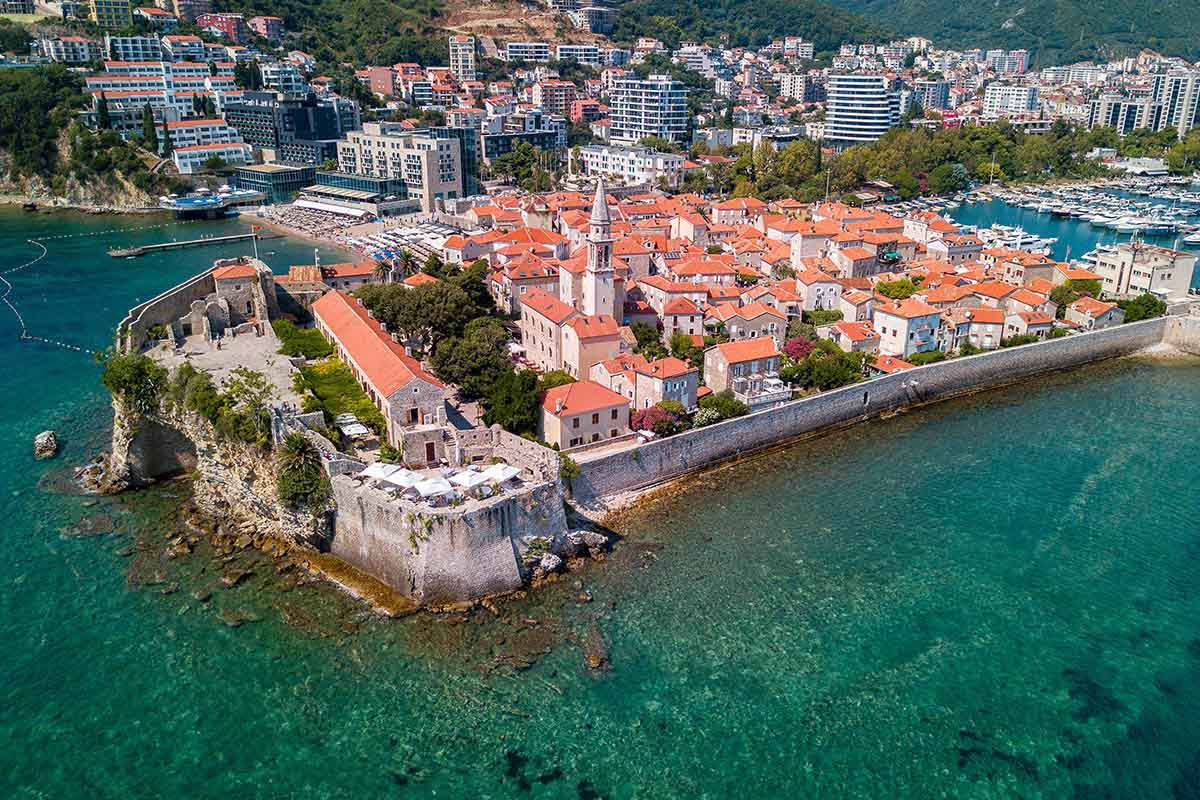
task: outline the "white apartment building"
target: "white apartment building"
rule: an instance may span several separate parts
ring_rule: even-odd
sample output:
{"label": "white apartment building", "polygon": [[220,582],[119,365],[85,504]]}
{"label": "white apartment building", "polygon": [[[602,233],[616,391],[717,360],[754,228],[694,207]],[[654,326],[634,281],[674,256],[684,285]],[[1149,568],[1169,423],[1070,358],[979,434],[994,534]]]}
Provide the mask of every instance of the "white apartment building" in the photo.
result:
{"label": "white apartment building", "polygon": [[[166,135],[169,135],[173,148],[177,149],[210,144],[232,144],[241,143],[242,139],[237,130],[230,127],[221,117],[211,119],[187,119],[175,121],[166,121],[161,127],[165,127]],[[160,131],[160,139],[166,138]]]}
{"label": "white apartment building", "polygon": [[571,60],[599,68],[602,62],[602,54],[600,48],[594,44],[558,44],[556,48],[556,59],[560,61]]}
{"label": "white apartment building", "polygon": [[64,36],[52,38],[44,38],[40,40],[40,48],[44,56],[57,63],[72,64],[82,64],[101,59],[102,55],[101,46],[99,42],[79,36]]}
{"label": "white apartment building", "polygon": [[779,76],[779,93],[782,98],[803,101],[805,96],[807,81],[806,76],[802,74],[796,74],[786,73]]}
{"label": "white apartment building", "polygon": [[986,87],[982,111],[982,117],[990,119],[995,119],[1001,116],[1025,114],[1038,110],[1038,89],[1034,86],[1020,86],[1001,84],[991,84]]}
{"label": "white apartment building", "polygon": [[106,58],[118,61],[160,61],[163,57],[163,48],[160,39],[155,36],[122,36],[104,35]]}
{"label": "white apartment building", "polygon": [[684,156],[677,154],[660,152],[650,148],[612,145],[593,145],[579,146],[572,155],[571,171],[575,174],[590,176],[602,176],[612,181],[629,185],[656,184],[661,177],[672,187],[679,187],[683,176]]}
{"label": "white apartment building", "polygon": [[309,88],[307,83],[295,65],[284,62],[273,62],[260,65],[264,87],[269,89],[290,94],[302,94],[307,92]]}
{"label": "white apartment building", "polygon": [[1093,271],[1101,276],[1102,289],[1105,294],[1117,296],[1138,295],[1149,292],[1161,298],[1182,298],[1186,296],[1191,283],[1196,260],[1196,255],[1141,243],[1123,243],[1112,249],[1099,250]]}
{"label": "white apartment building", "polygon": [[174,149],[172,156],[175,164],[180,174],[192,174],[202,170],[209,159],[215,156],[228,166],[237,166],[251,162],[251,149],[248,145],[240,143],[213,143],[193,145]]}
{"label": "white apartment building", "polygon": [[162,37],[161,43],[164,54],[167,60],[178,61],[205,61],[205,49],[204,42],[198,36],[183,34],[169,34]]}
{"label": "white apartment building", "polygon": [[660,137],[674,141],[684,141],[688,124],[687,91],[682,83],[674,80],[669,75],[653,74],[643,80],[634,75],[623,76],[614,80],[610,92],[610,138],[615,142],[637,142],[646,137]]}
{"label": "white apartment building", "polygon": [[911,101],[920,105],[924,109],[945,109],[949,107],[950,99],[949,82],[944,80],[919,79],[914,81],[912,86]]}
{"label": "white apartment building", "polygon": [[549,44],[545,42],[507,42],[503,56],[506,61],[519,61],[535,63],[548,63],[551,59],[551,53]]}
{"label": "white apartment building", "polygon": [[474,36],[454,35],[449,37],[449,63],[450,71],[461,81],[474,81],[476,77],[476,41]]}
{"label": "white apartment building", "polygon": [[363,124],[362,130],[348,132],[345,140],[338,143],[338,170],[347,174],[389,179],[403,183],[409,199],[420,201],[423,211],[433,211],[436,201],[463,197],[463,180],[459,140],[454,138],[438,139],[427,133],[409,131],[397,123],[375,122]]}
{"label": "white apartment building", "polygon": [[829,141],[842,146],[875,141],[900,121],[899,93],[892,90],[889,79],[885,75],[873,74],[830,74],[828,78],[824,137]]}
{"label": "white apartment building", "polygon": [[1198,109],[1200,109],[1200,72],[1188,71],[1175,71],[1162,76],[1155,76],[1153,91],[1153,99],[1163,104],[1162,120],[1159,125],[1159,130],[1174,126],[1178,131],[1181,138],[1197,124]]}
{"label": "white apartment building", "polygon": [[784,37],[783,44],[783,54],[785,58],[801,60],[814,58],[814,43],[803,41],[801,37]]}

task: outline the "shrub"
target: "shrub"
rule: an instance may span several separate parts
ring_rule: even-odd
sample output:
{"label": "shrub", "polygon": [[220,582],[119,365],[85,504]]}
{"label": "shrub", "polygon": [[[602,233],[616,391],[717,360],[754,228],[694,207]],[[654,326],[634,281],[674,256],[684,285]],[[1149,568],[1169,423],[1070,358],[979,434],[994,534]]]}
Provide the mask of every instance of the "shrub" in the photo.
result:
{"label": "shrub", "polygon": [[358,384],[348,366],[336,358],[304,366],[301,370],[306,386],[316,399],[316,403],[305,403],[308,410],[320,410],[324,412],[327,424],[332,424],[334,418],[341,413],[352,413],[379,436],[386,434],[387,424],[382,414]]}
{"label": "shrub", "polygon": [[939,362],[945,360],[947,356],[943,351],[938,350],[926,351],[928,352],[915,353],[907,359],[909,363],[918,366]]}
{"label": "shrub", "polygon": [[693,417],[693,425],[698,428],[707,426],[722,421],[723,417],[717,409],[709,407],[702,407],[697,410]]}
{"label": "shrub", "polygon": [[635,430],[652,431],[658,435],[667,436],[678,432],[681,428],[679,420],[674,414],[658,405],[635,411],[631,419],[631,428]]}
{"label": "shrub", "polygon": [[1026,333],[1010,337],[1001,341],[1001,347],[1014,347],[1034,343],[1040,340],[1035,334]]}
{"label": "shrub", "polygon": [[166,386],[167,371],[147,356],[139,354],[127,354],[117,355],[111,354],[104,359],[104,367],[101,380],[104,386],[123,403],[132,410],[144,413],[155,409]]}
{"label": "shrub", "polygon": [[1167,304],[1160,299],[1148,293],[1144,293],[1138,297],[1127,300],[1120,300],[1116,303],[1124,312],[1124,322],[1133,322],[1161,316],[1166,312]]}
{"label": "shrub", "polygon": [[841,320],[843,316],[841,310],[825,309],[819,309],[810,311],[804,311],[802,315],[803,322],[816,327],[826,325]]}
{"label": "shrub", "polygon": [[704,397],[699,401],[700,409],[711,409],[720,415],[720,420],[742,416],[749,413],[749,407],[737,399],[729,389],[724,391]]}

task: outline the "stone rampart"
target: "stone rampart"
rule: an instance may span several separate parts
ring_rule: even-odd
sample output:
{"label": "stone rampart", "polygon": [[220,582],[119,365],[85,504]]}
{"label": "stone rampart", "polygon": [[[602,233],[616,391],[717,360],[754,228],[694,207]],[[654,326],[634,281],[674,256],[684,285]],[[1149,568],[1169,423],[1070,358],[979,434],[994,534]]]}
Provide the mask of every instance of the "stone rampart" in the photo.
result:
{"label": "stone rampart", "polygon": [[193,302],[202,301],[217,290],[210,269],[179,284],[151,299],[131,309],[117,327],[117,346],[121,352],[137,352],[146,340],[146,331],[157,325],[172,326],[177,320],[189,313]]}
{"label": "stone rampart", "polygon": [[642,488],[818,430],[876,416],[903,407],[935,401],[1106,358],[1124,355],[1162,343],[1183,344],[1200,353],[1200,319],[1167,317],[941,362],[884,376],[713,425],[580,462],[581,475],[572,482],[572,494],[579,502],[587,503],[620,492]]}
{"label": "stone rampart", "polygon": [[521,559],[529,540],[542,537],[551,543],[559,541],[567,529],[560,490],[555,483],[542,483],[482,501],[471,501],[469,508],[453,507],[434,508],[422,503],[395,498],[381,490],[360,486],[353,478],[343,475],[332,478],[337,511],[329,551],[340,559],[372,575],[424,605],[438,605],[513,591],[521,587],[527,574]]}

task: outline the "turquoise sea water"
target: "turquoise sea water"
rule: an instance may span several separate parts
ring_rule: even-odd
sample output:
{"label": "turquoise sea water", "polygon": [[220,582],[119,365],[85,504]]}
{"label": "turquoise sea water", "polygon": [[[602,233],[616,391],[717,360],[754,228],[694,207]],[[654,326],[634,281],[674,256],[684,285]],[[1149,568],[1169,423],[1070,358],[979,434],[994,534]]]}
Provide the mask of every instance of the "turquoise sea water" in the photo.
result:
{"label": "turquoise sea water", "polygon": [[[981,203],[965,204],[949,212],[952,218],[959,224],[987,227],[994,223],[1012,226],[1021,226],[1026,232],[1045,237],[1055,237],[1059,240],[1051,247],[1051,255],[1059,259],[1078,259],[1100,244],[1109,245],[1130,241],[1130,234],[1119,234],[1111,229],[1096,227],[1085,221],[1067,217],[1058,217],[1009,204],[1000,199]],[[1183,244],[1177,234],[1142,237],[1152,243],[1200,254],[1200,248]],[[1193,286],[1200,287],[1200,269],[1193,274]],[[1117,192],[1118,196],[1132,197],[1134,196]],[[1135,197],[1140,201],[1146,201],[1145,197]]]}
{"label": "turquoise sea water", "polygon": [[[185,484],[99,502],[60,492],[62,471],[103,445],[108,413],[94,366],[77,352],[15,342],[13,321],[0,313],[0,499],[6,547],[0,573],[0,796],[23,798],[235,797],[708,798],[735,797],[1195,797],[1200,778],[1200,548],[1195,438],[1200,407],[1200,361],[1123,360],[875,422],[698,477],[685,488],[617,521],[623,540],[605,561],[491,613],[381,621],[330,589],[276,576],[273,563],[243,553],[229,563],[205,549],[169,562],[160,556]],[[34,334],[100,347],[127,306],[201,266],[215,254],[198,250],[153,260],[112,262],[99,241],[62,240],[43,263],[10,277]],[[37,226],[65,232],[145,222],[0,214],[3,265],[26,261],[20,242]],[[46,426],[63,433],[67,451],[55,462],[33,462],[30,438]],[[234,589],[221,588],[218,577],[233,564],[255,571]],[[278,244],[277,267],[304,257],[308,246]],[[583,654],[606,651],[609,669],[589,670]],[[581,603],[575,579],[594,595]]]}

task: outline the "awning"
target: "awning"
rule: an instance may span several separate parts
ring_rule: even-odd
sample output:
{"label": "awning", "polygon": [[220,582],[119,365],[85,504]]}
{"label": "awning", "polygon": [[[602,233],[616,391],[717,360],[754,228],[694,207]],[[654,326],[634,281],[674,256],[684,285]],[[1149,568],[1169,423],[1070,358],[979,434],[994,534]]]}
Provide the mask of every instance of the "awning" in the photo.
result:
{"label": "awning", "polygon": [[481,473],[483,475],[489,479],[501,483],[516,477],[520,474],[520,469],[511,465],[498,463],[490,466]]}
{"label": "awning", "polygon": [[401,469],[399,465],[377,462],[371,464],[362,471],[358,473],[356,477],[368,479],[384,479],[389,475]]}
{"label": "awning", "polygon": [[449,482],[445,478],[437,477],[421,481],[415,485],[416,491],[423,497],[439,496],[451,493],[453,489]]}
{"label": "awning", "polygon": [[370,212],[360,209],[352,209],[335,205],[306,200],[296,200],[294,205],[300,207],[359,218],[367,215]]}
{"label": "awning", "polygon": [[489,478],[483,471],[475,471],[467,470],[456,474],[450,478],[450,482],[456,485],[469,489],[489,483]]}

